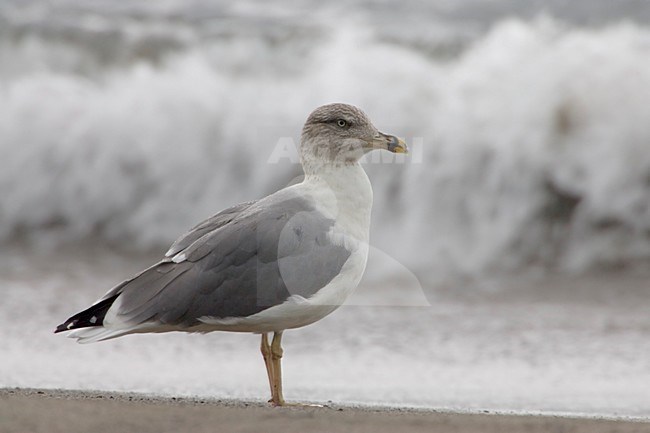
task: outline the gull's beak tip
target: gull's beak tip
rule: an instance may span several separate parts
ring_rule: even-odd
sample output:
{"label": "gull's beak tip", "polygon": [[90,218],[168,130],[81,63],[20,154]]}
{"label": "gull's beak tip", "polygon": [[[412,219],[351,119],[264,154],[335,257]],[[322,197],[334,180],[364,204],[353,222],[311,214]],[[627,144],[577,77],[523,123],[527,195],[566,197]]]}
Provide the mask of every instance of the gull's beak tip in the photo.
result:
{"label": "gull's beak tip", "polygon": [[393,136],[392,135],[388,146],[388,150],[391,152],[398,154],[408,154],[408,147],[406,143],[403,139]]}

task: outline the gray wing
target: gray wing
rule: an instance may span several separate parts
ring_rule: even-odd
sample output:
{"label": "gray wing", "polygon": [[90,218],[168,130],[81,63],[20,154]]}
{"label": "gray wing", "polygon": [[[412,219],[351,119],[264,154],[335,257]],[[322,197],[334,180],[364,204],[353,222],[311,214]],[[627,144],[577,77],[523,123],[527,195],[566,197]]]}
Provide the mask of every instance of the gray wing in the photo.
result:
{"label": "gray wing", "polygon": [[208,219],[202,222],[178,238],[172,245],[165,255],[166,257],[170,257],[183,250],[205,235],[232,221],[235,217],[255,203],[257,201],[251,201],[239,204],[226,209],[220,212]]}
{"label": "gray wing", "polygon": [[340,245],[333,244],[327,234],[335,222],[318,212],[305,199],[295,197],[277,202],[273,202],[217,226],[214,230],[205,233],[179,253],[185,257],[177,263],[169,259],[156,265],[114,289],[113,295],[120,293],[118,317],[132,324],[151,322],[186,327],[199,324],[198,319],[205,316],[221,318],[248,316],[283,302],[293,295],[309,298],[338,274],[352,252]]}

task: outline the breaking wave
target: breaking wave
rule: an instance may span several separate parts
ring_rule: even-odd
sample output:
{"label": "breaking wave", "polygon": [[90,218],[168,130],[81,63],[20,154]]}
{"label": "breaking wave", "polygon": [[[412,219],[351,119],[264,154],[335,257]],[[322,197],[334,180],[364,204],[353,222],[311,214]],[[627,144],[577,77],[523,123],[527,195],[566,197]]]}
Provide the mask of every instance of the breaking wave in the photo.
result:
{"label": "breaking wave", "polygon": [[588,30],[569,27],[546,17],[533,21],[505,20],[452,57],[437,58],[427,51],[382,39],[364,26],[345,22],[310,33],[299,30],[272,38],[262,35],[196,40],[187,29],[177,29],[172,44],[165,28],[158,39],[116,36],[106,53],[51,36],[0,36],[0,240],[6,243],[19,238],[54,247],[90,238],[138,250],[162,246],[202,218],[235,203],[262,196],[287,184],[301,172],[291,157],[270,158],[281,144],[295,143],[307,113],[320,104],[341,100],[362,107],[381,130],[405,137],[414,144],[413,157],[402,164],[376,159],[366,164],[376,192],[371,243],[421,275],[474,275],[530,269],[577,271],[604,266],[626,266],[650,261],[650,30],[635,23]]}

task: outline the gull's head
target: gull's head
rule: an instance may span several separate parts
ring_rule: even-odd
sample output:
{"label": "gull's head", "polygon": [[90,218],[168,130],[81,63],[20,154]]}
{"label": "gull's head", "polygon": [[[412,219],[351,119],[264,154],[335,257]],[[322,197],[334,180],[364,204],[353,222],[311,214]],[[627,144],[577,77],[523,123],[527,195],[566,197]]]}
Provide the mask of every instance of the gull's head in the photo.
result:
{"label": "gull's head", "polygon": [[377,149],[387,150],[394,153],[407,153],[406,143],[401,139],[378,131],[364,112],[349,104],[335,103],[322,106],[314,110],[309,116],[303,128],[301,139],[300,153],[303,164],[310,163],[355,164],[365,153]]}

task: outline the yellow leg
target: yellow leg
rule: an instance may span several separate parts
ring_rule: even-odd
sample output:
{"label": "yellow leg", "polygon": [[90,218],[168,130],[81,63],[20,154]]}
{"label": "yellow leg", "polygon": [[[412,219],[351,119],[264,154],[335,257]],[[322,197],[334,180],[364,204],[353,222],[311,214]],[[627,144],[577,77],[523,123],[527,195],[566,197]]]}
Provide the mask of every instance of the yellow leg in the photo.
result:
{"label": "yellow leg", "polygon": [[282,331],[274,333],[273,339],[271,345],[271,355],[273,375],[272,386],[272,404],[275,406],[282,406],[286,405],[283,397],[282,384],[281,361],[283,354],[283,350],[281,346]]}
{"label": "yellow leg", "polygon": [[324,407],[319,405],[296,403],[288,403],[284,400],[282,386],[281,359],[283,355],[283,350],[281,346],[282,331],[274,333],[270,346],[268,340],[268,334],[262,333],[261,351],[265,361],[272,397],[269,401],[274,406],[294,406],[317,407]]}
{"label": "yellow leg", "polygon": [[[268,333],[261,333],[261,351],[265,364],[271,392],[272,396],[274,395],[274,373],[273,368],[271,351],[271,347],[268,340]],[[269,402],[273,401],[273,396],[272,398]]]}

